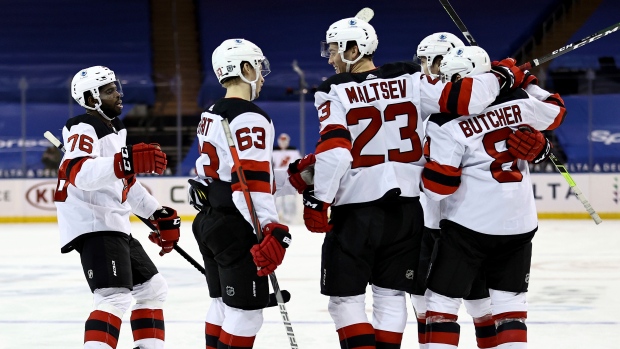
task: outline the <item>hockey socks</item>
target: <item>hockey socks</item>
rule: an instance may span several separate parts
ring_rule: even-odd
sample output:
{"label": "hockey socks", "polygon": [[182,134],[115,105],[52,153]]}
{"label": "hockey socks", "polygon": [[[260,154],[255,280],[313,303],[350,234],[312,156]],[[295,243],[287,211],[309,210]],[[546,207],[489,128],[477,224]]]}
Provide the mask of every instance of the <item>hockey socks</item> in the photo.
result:
{"label": "hockey socks", "polygon": [[422,315],[417,317],[417,322],[418,338],[419,348],[421,349],[425,349],[429,346],[427,346],[426,325],[426,315]]}
{"label": "hockey socks", "polygon": [[221,332],[221,326],[209,323],[210,322],[205,322],[205,335],[206,349],[217,349],[218,342]]}
{"label": "hockey socks", "polygon": [[378,349],[400,349],[403,335],[403,333],[394,332],[386,331],[375,329],[375,333],[376,347]]}
{"label": "hockey socks", "polygon": [[475,334],[478,348],[483,349],[495,349],[497,346],[497,340],[496,333],[495,322],[490,315],[474,319]]}
{"label": "hockey socks", "polygon": [[460,334],[460,326],[457,322],[457,315],[427,311],[426,315],[427,323],[426,331],[427,335],[428,349],[440,349],[457,348]]}
{"label": "hockey socks", "polygon": [[376,347],[375,336],[375,331],[373,327],[370,323],[359,323],[343,327],[337,330],[340,342],[340,348],[345,349],[364,348],[364,349]]}
{"label": "hockey socks", "polygon": [[157,349],[164,349],[165,331],[163,309],[134,309],[131,314],[131,324],[134,341],[134,344],[139,347]]}
{"label": "hockey socks", "polygon": [[252,348],[256,336],[246,337],[230,334],[223,330],[221,330],[218,343],[217,349],[241,349]]}
{"label": "hockey socks", "polygon": [[104,348],[108,347],[114,349],[116,348],[119,336],[120,327],[122,322],[120,318],[110,313],[98,310],[94,310],[90,315],[85,324],[84,347],[85,349],[94,348]]}
{"label": "hockey socks", "polygon": [[527,312],[508,312],[499,314],[493,316],[497,327],[497,349],[505,349],[509,348],[514,349],[523,349],[527,348],[527,327],[524,320],[527,318]]}

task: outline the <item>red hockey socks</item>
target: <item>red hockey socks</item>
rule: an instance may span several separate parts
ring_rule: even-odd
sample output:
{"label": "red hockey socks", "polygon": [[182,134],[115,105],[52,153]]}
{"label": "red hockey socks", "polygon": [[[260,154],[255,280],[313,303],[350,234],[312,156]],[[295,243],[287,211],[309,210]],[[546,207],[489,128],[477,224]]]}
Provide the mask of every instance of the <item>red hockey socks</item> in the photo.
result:
{"label": "red hockey socks", "polygon": [[419,347],[422,348],[426,348],[427,341],[426,326],[426,315],[422,315],[417,317],[417,323],[418,339]]}
{"label": "red hockey socks", "polygon": [[84,343],[91,342],[99,342],[108,345],[110,348],[115,349],[117,345],[122,320],[113,314],[98,310],[91,312],[89,317],[85,323],[85,328]]}
{"label": "red hockey socks", "polygon": [[221,330],[221,326],[220,326],[206,322],[205,323],[205,335],[206,349],[217,349],[218,341],[220,336]]}
{"label": "red hockey socks", "polygon": [[477,318],[474,319],[475,332],[478,348],[485,349],[492,349],[497,347],[497,341],[495,323],[490,314],[483,317]]}
{"label": "red hockey socks", "polygon": [[376,347],[378,349],[400,349],[403,335],[403,333],[394,332],[379,330],[375,329],[375,333]]}
{"label": "red hockey socks", "polygon": [[151,348],[163,348],[163,342],[165,339],[165,330],[163,313],[163,309],[134,309],[131,314],[131,324],[135,346],[142,345]]}
{"label": "red hockey socks", "polygon": [[460,325],[456,322],[458,317],[457,315],[427,311],[426,313],[427,325],[426,330],[428,346],[429,349],[438,348],[446,349],[450,347],[457,348],[460,334]]}
{"label": "red hockey socks", "polygon": [[230,334],[223,330],[221,330],[220,333],[217,349],[243,349],[252,348],[255,338],[255,336],[250,337],[246,337],[238,336]]}
{"label": "red hockey socks", "polygon": [[527,312],[508,312],[495,315],[493,317],[497,326],[497,349],[510,348],[519,349],[527,347],[527,327],[524,320],[527,318]]}
{"label": "red hockey socks", "polygon": [[375,335],[375,331],[370,323],[359,323],[343,327],[337,330],[339,337],[341,349],[367,349],[376,348]]}

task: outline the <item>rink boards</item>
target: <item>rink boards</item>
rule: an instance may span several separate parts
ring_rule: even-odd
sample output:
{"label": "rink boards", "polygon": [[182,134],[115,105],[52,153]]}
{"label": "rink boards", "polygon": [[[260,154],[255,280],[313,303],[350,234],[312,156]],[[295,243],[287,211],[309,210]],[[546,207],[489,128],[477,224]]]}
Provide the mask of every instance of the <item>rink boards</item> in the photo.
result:
{"label": "rink boards", "polygon": [[[56,220],[56,213],[53,197],[57,182],[54,178],[41,178],[37,179],[0,179],[0,222],[52,222]],[[559,174],[551,173],[549,174],[531,174],[533,189],[540,218],[569,219],[590,219],[582,205],[572,193],[568,184]],[[589,173],[579,173],[572,176],[578,186],[588,199],[593,207],[600,215],[602,219],[620,219],[620,173],[593,174]],[[194,217],[196,212],[187,202],[187,177],[167,177],[163,178],[149,177],[141,177],[140,181],[159,201],[163,205],[175,208],[180,215],[190,219]]]}

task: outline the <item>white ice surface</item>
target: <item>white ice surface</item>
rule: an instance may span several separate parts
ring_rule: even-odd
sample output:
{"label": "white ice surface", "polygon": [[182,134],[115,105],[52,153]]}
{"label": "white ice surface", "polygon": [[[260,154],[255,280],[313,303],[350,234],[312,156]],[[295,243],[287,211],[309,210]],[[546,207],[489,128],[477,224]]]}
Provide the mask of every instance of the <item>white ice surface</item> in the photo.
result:
{"label": "white ice surface", "polygon": [[[607,220],[598,226],[587,220],[563,221],[542,220],[534,242],[534,253],[530,282],[528,324],[529,348],[598,349],[620,348],[620,221]],[[84,322],[91,310],[92,296],[85,280],[77,253],[60,254],[58,232],[56,224],[0,224],[0,348],[82,348]],[[281,287],[290,291],[292,298],[287,307],[300,348],[339,348],[338,338],[327,310],[327,298],[319,293],[320,254],[323,235],[307,232],[303,226],[292,226],[293,243],[277,273]],[[169,294],[164,311],[166,323],[166,349],[204,348],[204,319],[210,301],[204,277],[179,255],[173,252],[163,257],[157,256],[158,248],[147,240],[148,229],[142,223],[133,223],[133,234],[142,242],[169,284]],[[288,341],[277,307],[265,310],[265,322],[255,342],[255,348],[289,348]],[[460,348],[476,348],[471,320],[462,307],[459,319],[461,330]],[[197,260],[201,259],[189,222],[183,222],[180,246]],[[415,316],[408,300],[409,322],[405,332],[402,348],[417,348]],[[124,315],[118,347],[125,349],[133,348],[128,312]],[[372,306],[367,302],[368,314]]]}

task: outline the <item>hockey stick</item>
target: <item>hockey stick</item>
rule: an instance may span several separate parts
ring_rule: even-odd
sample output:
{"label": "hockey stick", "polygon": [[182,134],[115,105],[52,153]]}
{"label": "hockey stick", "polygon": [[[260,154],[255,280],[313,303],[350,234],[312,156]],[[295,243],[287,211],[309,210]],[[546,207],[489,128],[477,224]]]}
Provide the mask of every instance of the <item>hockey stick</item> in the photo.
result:
{"label": "hockey stick", "polygon": [[551,52],[551,53],[539,58],[527,62],[518,67],[523,70],[528,70],[560,56],[585,45],[601,38],[617,31],[620,27],[620,22],[615,24],[573,43],[571,43]]}
{"label": "hockey stick", "polygon": [[566,167],[562,164],[560,162],[554,154],[550,152],[549,157],[556,168],[566,180],[573,191],[576,197],[578,198],[597,225],[601,223],[602,221],[600,217],[594,210],[589,202],[585,197],[572,178],[566,169]]}
{"label": "hockey stick", "polygon": [[[251,219],[253,227],[257,235],[258,241],[262,241],[263,237],[261,226],[252,200],[251,195],[239,157],[232,136],[228,120],[224,117],[222,124],[227,140],[236,170],[235,169],[246,202]],[[284,302],[276,276],[274,271],[269,276],[278,304],[282,318],[289,340],[291,348],[294,349],[298,348],[295,335]]]}
{"label": "hockey stick", "polygon": [[477,42],[475,41],[473,37],[468,30],[448,0],[439,0],[439,1],[446,11],[463,35],[467,40],[471,46],[478,46]]}
{"label": "hockey stick", "polygon": [[[518,67],[522,70],[529,70],[532,66],[537,66],[558,56],[582,46],[603,36],[605,36],[615,31],[620,27],[619,23],[581,40],[576,43],[568,45],[551,53],[552,54],[530,61]],[[598,226],[602,221],[599,216],[594,210],[574,181],[568,172],[566,168],[551,151],[549,157],[555,167],[569,184],[575,194]],[[454,22],[472,46],[477,46],[476,42],[466,28],[464,24],[454,10],[447,0],[439,0]],[[572,46],[578,44],[580,46]],[[585,41],[582,45],[580,43]]]}
{"label": "hockey stick", "polygon": [[362,20],[368,23],[374,16],[374,11],[370,8],[366,7],[362,9],[355,15],[355,18]]}

